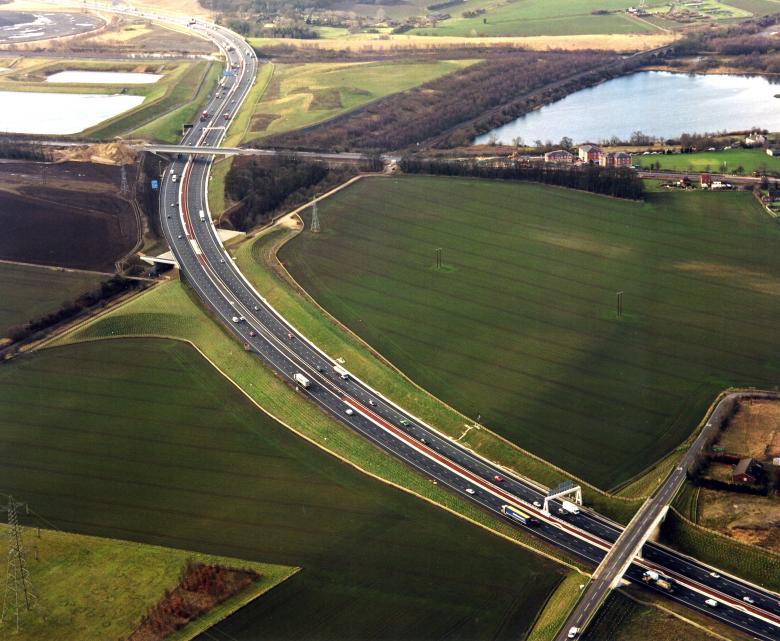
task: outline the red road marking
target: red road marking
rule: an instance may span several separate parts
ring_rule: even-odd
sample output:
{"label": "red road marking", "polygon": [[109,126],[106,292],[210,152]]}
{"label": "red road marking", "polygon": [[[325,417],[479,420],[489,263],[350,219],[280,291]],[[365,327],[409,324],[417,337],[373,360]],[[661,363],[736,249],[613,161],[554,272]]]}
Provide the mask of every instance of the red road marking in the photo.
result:
{"label": "red road marking", "polygon": [[181,185],[183,197],[181,201],[181,208],[185,229],[188,239],[192,240],[194,236],[189,215],[186,195],[188,190],[189,175],[191,168],[191,161],[189,161],[185,167],[185,171],[182,177]]}
{"label": "red road marking", "polygon": [[[491,485],[486,488],[485,480],[454,463],[431,448],[405,433],[351,397],[344,395],[344,401],[355,409],[397,436],[401,440],[419,450],[425,450],[426,454],[451,470],[456,471],[461,475],[467,477],[482,488],[505,499],[510,504],[522,502],[525,510],[528,504],[518,498],[508,494],[499,488]],[[780,625],[780,618],[771,613],[762,610],[735,598],[720,592],[712,592],[710,588],[694,580],[663,568],[649,564],[642,560],[638,564],[657,569],[661,575],[674,576],[677,582],[690,588],[694,586],[699,591],[750,611],[753,615],[776,625]],[[562,529],[567,530],[575,536],[587,540],[597,547],[608,550],[611,544],[573,527],[562,521],[548,519],[543,513],[528,506],[529,511],[536,513],[542,519]]]}
{"label": "red road marking", "polygon": [[466,477],[484,490],[491,492],[511,504],[522,503],[524,507],[537,515],[543,520],[567,531],[577,537],[586,540],[595,546],[607,551],[610,549],[611,544],[605,542],[601,539],[572,526],[560,520],[549,517],[515,496],[509,494],[498,487],[491,484],[487,485],[485,480],[454,463],[452,461],[416,439],[408,435],[349,396],[344,396],[345,401],[373,421],[394,434],[403,441],[419,450],[424,450],[429,457],[434,459],[442,465],[459,474]]}

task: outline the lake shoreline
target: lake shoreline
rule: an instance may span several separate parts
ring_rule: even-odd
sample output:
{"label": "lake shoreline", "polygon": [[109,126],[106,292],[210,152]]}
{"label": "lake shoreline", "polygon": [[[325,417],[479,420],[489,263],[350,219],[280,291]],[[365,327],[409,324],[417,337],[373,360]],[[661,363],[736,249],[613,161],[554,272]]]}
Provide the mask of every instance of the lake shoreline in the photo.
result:
{"label": "lake shoreline", "polygon": [[[553,144],[566,136],[576,143],[601,142],[617,137],[627,141],[636,130],[655,138],[672,139],[684,133],[699,134],[707,132],[748,131],[755,129],[780,130],[780,114],[774,104],[780,79],[779,74],[763,74],[689,73],[676,71],[640,69],[631,73],[604,81],[572,93],[561,99],[536,108],[512,121],[474,138],[473,145],[497,143],[507,145],[520,138],[527,145],[537,141]],[[603,113],[613,114],[609,119],[598,118]]]}

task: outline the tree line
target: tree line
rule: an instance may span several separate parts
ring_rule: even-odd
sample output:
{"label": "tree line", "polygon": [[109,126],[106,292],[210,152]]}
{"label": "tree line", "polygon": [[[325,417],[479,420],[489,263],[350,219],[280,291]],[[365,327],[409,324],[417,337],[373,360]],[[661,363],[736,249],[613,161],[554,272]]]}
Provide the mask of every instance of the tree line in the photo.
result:
{"label": "tree line", "polygon": [[321,162],[305,161],[290,155],[266,159],[254,159],[248,162],[235,161],[225,179],[225,195],[238,203],[228,214],[231,223],[235,229],[244,231],[271,220],[278,211],[305,202],[318,192],[325,191],[358,172],[355,166],[330,166]]}
{"label": "tree line", "polygon": [[58,310],[31,320],[23,324],[12,326],[6,331],[6,337],[15,342],[21,341],[64,321],[70,320],[86,309],[105,302],[121,293],[146,286],[144,281],[124,278],[120,276],[115,276],[103,282],[96,288],[81,294],[76,300],[64,302]]}
{"label": "tree line", "polygon": [[40,144],[27,142],[23,142],[6,139],[0,139],[0,158],[47,162],[52,160],[52,155],[51,150]]}
{"label": "tree line", "polygon": [[569,167],[510,160],[491,162],[466,160],[426,159],[410,156],[400,160],[400,168],[406,173],[472,177],[490,179],[529,181],[566,187],[621,198],[637,200],[644,197],[644,189],[642,181],[635,172],[627,168],[611,168],[595,165],[573,166]]}

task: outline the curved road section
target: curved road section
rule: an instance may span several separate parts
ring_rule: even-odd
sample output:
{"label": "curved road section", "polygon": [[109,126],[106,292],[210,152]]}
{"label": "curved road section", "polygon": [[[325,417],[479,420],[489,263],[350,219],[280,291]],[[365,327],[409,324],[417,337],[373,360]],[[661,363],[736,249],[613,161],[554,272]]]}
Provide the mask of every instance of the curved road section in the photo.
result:
{"label": "curved road section", "polygon": [[[181,141],[185,147],[205,147],[202,155],[184,155],[174,160],[165,175],[161,190],[162,228],[181,269],[182,275],[212,312],[250,351],[328,414],[425,475],[484,508],[587,561],[599,564],[623,531],[621,526],[589,510],[564,516],[543,514],[537,505],[545,496],[546,489],[511,475],[452,441],[387,399],[342,368],[287,322],[239,272],[219,239],[208,212],[207,188],[212,157],[208,152],[221,144],[226,127],[254,83],[258,61],[241,37],[214,24],[190,23],[190,27],[216,42],[227,59],[226,73],[207,108],[208,118],[196,124]],[[671,579],[674,587],[672,592],[648,586],[657,592],[742,630],[761,640],[780,640],[780,606],[778,595],[726,574],[658,544],[645,543],[640,556],[630,563],[623,578],[642,584],[643,573],[650,568]],[[508,516],[506,505],[525,513],[530,519]],[[296,379],[299,374],[310,382],[304,387]],[[714,598],[718,605],[712,608],[704,602]]]}

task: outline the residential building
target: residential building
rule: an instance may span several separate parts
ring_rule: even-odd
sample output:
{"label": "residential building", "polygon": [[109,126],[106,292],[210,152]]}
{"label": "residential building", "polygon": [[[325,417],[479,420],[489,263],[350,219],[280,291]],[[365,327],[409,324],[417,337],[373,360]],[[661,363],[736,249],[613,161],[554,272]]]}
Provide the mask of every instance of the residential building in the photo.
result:
{"label": "residential building", "polygon": [[754,145],[763,145],[766,141],[766,137],[762,134],[757,133],[753,133],[745,138],[745,144],[753,146]]}
{"label": "residential building", "polygon": [[601,154],[601,150],[597,145],[586,144],[579,147],[578,152],[579,161],[586,162],[597,163]]}
{"label": "residential building", "polygon": [[756,483],[757,480],[763,476],[763,469],[760,464],[751,458],[742,458],[736,465],[732,473],[732,481],[736,483],[744,483],[749,484]]}
{"label": "residential building", "polygon": [[780,157],[780,147],[768,147],[766,150],[766,154],[773,157]]}
{"label": "residential building", "polygon": [[599,153],[598,164],[605,167],[626,167],[631,166],[631,155],[625,152],[609,152],[603,153]]}
{"label": "residential building", "polygon": [[574,156],[569,152],[565,150],[556,150],[554,151],[546,152],[544,155],[544,162],[549,163],[569,164],[574,162]]}

